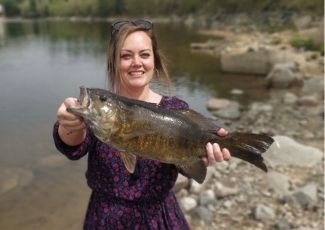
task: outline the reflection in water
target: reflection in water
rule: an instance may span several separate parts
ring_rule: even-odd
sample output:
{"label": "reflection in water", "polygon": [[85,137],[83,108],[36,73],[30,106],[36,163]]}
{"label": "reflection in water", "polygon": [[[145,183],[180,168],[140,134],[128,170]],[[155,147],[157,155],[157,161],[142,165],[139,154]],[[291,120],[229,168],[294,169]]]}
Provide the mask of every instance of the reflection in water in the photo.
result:
{"label": "reflection in water", "polygon": [[[0,128],[1,132],[0,143],[1,148],[0,159],[0,214],[0,229],[80,229],[89,192],[84,177],[86,158],[76,162],[69,161],[59,154],[53,145],[51,135],[52,126],[55,119],[56,110],[65,97],[79,95],[79,86],[96,87],[104,87],[107,83],[105,79],[106,71],[106,49],[110,33],[109,24],[105,22],[93,23],[88,22],[38,21],[23,21],[0,24],[0,41],[4,41],[0,47]],[[220,74],[218,60],[208,55],[190,52],[190,42],[201,42],[207,39],[177,24],[169,25],[159,25],[155,27],[158,31],[163,51],[167,56],[170,70],[174,79],[175,87],[173,93],[187,101],[191,107],[209,116],[205,106],[207,100],[214,96],[231,98],[230,90],[237,88],[244,90],[245,94],[240,99],[240,103],[247,103],[257,97],[260,101],[267,95],[262,89],[262,79],[247,76],[225,75]],[[158,85],[158,89],[166,90]]]}
{"label": "reflection in water", "polygon": [[1,16],[1,11],[0,14],[0,47],[4,45],[5,39],[5,31],[6,33],[5,29],[5,25],[4,20]]}

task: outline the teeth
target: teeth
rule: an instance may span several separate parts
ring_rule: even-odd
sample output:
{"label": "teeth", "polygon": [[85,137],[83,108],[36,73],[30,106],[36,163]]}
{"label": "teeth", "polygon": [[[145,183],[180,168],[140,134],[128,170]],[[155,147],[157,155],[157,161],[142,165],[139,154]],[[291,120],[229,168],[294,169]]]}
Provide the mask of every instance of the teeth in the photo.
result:
{"label": "teeth", "polygon": [[141,71],[133,71],[129,73],[131,76],[140,76],[145,72]]}

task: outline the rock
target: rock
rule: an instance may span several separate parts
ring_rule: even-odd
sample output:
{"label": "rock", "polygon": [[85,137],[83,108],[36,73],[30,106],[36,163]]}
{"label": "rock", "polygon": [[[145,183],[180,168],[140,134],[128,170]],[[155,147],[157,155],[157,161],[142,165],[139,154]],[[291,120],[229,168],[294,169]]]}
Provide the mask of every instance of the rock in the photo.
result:
{"label": "rock", "polygon": [[189,211],[193,209],[197,206],[197,202],[194,198],[190,197],[183,197],[180,201],[180,205],[184,211],[188,212]]}
{"label": "rock", "polygon": [[280,230],[285,230],[292,229],[293,226],[289,223],[287,219],[280,219],[274,226],[275,229]]}
{"label": "rock", "polygon": [[273,189],[276,193],[282,196],[289,194],[290,182],[290,178],[284,174],[273,171],[266,173],[266,177],[269,184],[269,187]]}
{"label": "rock", "polygon": [[239,102],[230,102],[228,106],[224,107],[223,108],[213,112],[212,111],[213,115],[214,115],[221,118],[234,120],[239,118],[241,114],[240,111],[240,107],[238,103]]}
{"label": "rock", "polygon": [[271,166],[284,165],[294,165],[299,166],[312,167],[316,164],[322,161],[323,153],[319,149],[301,144],[290,138],[285,136],[275,136],[272,138],[276,141],[271,146],[263,155],[264,157]]}
{"label": "rock", "polygon": [[307,96],[302,96],[302,97],[298,99],[298,104],[305,106],[317,106],[319,104],[319,100],[316,95],[305,95]]}
{"label": "rock", "polygon": [[224,161],[222,162],[221,162],[215,165],[214,169],[218,171],[223,174],[225,174],[229,172],[229,163],[230,165],[229,161]]}
{"label": "rock", "polygon": [[301,94],[304,95],[316,94],[318,99],[324,99],[324,77],[322,76],[318,76],[304,81],[304,84],[301,90]]}
{"label": "rock", "polygon": [[213,219],[213,212],[212,212],[207,208],[203,206],[198,206],[200,207],[195,208],[194,212],[198,217],[199,219],[205,221],[203,222],[210,223]]}
{"label": "rock", "polygon": [[283,102],[286,104],[294,104],[298,101],[298,97],[294,94],[290,92],[286,92],[284,96],[283,97]]}
{"label": "rock", "polygon": [[249,107],[248,114],[247,112],[247,117],[253,122],[255,122],[258,115],[263,114],[271,114],[274,109],[272,105],[264,103],[257,102],[253,102]]}
{"label": "rock", "polygon": [[286,62],[293,59],[293,54],[286,50],[272,50],[264,47],[260,47],[260,48],[247,51],[245,52],[241,51],[229,53],[221,53],[220,60],[221,58],[221,70],[225,72],[237,73],[256,74],[266,75],[272,68],[275,64],[280,63]]}
{"label": "rock", "polygon": [[202,190],[203,192],[206,186],[206,182],[203,182],[203,184],[199,184],[199,183],[193,180],[191,181],[190,192],[194,194],[198,194],[202,192]]}
{"label": "rock", "polygon": [[181,174],[178,174],[178,177],[176,182],[173,188],[173,191],[176,193],[180,191],[180,190],[185,188],[189,186],[189,179]]}
{"label": "rock", "polygon": [[206,177],[203,183],[201,184],[200,184],[194,180],[191,180],[189,191],[193,193],[196,194],[202,193],[201,192],[206,189],[207,184],[209,184],[211,179],[213,176],[215,172],[215,169],[212,167],[207,167],[207,172]]}
{"label": "rock", "polygon": [[215,202],[215,200],[216,200],[214,191],[210,189],[204,191],[200,194],[199,199],[200,205],[205,205]]}
{"label": "rock", "polygon": [[227,209],[231,208],[234,204],[235,202],[232,200],[227,200],[223,202],[222,206]]}
{"label": "rock", "polygon": [[232,95],[241,95],[245,92],[243,90],[239,89],[232,89],[231,92]]}
{"label": "rock", "polygon": [[317,185],[314,183],[310,183],[303,187],[298,189],[295,191],[290,195],[285,196],[284,199],[287,202],[295,202],[299,204],[305,208],[309,208],[315,206],[317,202]]}
{"label": "rock", "polygon": [[254,212],[254,216],[256,220],[264,221],[271,220],[275,219],[275,211],[271,208],[262,204],[258,204],[255,209]]}
{"label": "rock", "polygon": [[302,85],[302,75],[297,71],[297,67],[292,63],[286,63],[282,64],[276,64],[272,69],[267,76],[265,80],[267,87],[271,88],[287,88],[296,85]]}
{"label": "rock", "polygon": [[200,43],[191,43],[190,45],[191,49],[206,50],[213,50],[215,48],[216,44],[215,42],[211,41],[206,41],[208,42]]}
{"label": "rock", "polygon": [[237,195],[239,193],[238,188],[234,187],[228,187],[219,182],[216,182],[215,187],[215,193],[217,197],[222,198],[230,196]]}
{"label": "rock", "polygon": [[230,102],[230,100],[226,99],[221,99],[213,98],[209,100],[208,100],[207,104],[207,108],[208,110],[212,110],[212,111],[221,109],[226,107],[229,106]]}
{"label": "rock", "polygon": [[181,190],[177,192],[177,198],[179,199],[184,197],[189,196],[189,191],[186,189],[181,189]]}

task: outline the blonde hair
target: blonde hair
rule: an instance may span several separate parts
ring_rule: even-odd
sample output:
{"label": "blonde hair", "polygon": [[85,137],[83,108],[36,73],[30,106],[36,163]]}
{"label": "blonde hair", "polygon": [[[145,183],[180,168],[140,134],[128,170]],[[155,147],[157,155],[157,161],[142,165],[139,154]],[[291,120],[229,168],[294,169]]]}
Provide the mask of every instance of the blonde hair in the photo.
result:
{"label": "blonde hair", "polygon": [[171,87],[171,83],[170,76],[167,69],[165,60],[162,54],[158,48],[158,45],[156,37],[152,28],[150,29],[146,29],[140,26],[136,26],[131,22],[125,24],[118,30],[112,33],[108,49],[107,57],[108,61],[107,60],[108,81],[112,90],[115,92],[121,84],[121,78],[119,70],[119,66],[121,51],[124,42],[129,35],[134,32],[138,31],[142,31],[146,33],[152,42],[152,46],[154,58],[154,64],[156,72],[157,72],[156,77],[158,81],[162,81],[167,84],[169,90]]}

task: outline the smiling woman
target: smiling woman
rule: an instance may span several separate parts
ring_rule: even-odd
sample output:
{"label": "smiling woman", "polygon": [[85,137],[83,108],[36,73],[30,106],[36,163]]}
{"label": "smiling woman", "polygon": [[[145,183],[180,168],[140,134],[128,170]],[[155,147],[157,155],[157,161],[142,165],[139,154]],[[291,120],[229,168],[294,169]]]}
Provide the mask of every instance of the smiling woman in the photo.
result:
{"label": "smiling woman", "polygon": [[[95,134],[96,132],[85,125],[85,121],[77,114],[68,113],[67,108],[72,107],[77,107],[80,103],[84,104],[83,100],[79,101],[75,98],[67,98],[57,111],[58,122],[55,123],[53,135],[57,148],[70,159],[76,160],[88,154],[87,180],[92,192],[84,224],[84,229],[113,229],[117,227],[121,229],[190,229],[172,190],[179,173],[185,172],[171,162],[165,163],[155,160],[136,158],[136,167],[131,173],[125,169],[122,159],[124,155],[124,149],[117,149],[120,147],[113,147],[111,143],[103,143]],[[187,103],[177,98],[159,94],[151,88],[150,83],[154,77],[169,83],[170,79],[165,63],[161,57],[151,22],[144,20],[137,20],[133,21],[122,21],[113,24],[113,30],[108,55],[108,62],[109,78],[114,92],[127,98],[153,103],[162,108],[173,110],[189,110]],[[205,171],[205,167],[218,161],[229,160],[231,156],[227,148],[221,149],[217,143],[202,143],[203,153],[196,160]],[[219,129],[218,134],[223,136],[228,134],[224,129]],[[137,135],[137,131],[131,131],[131,135]],[[130,145],[131,141],[126,141],[125,145]],[[99,118],[95,117],[96,123]],[[155,151],[153,147],[150,151]],[[153,144],[157,147],[157,143]]]}

